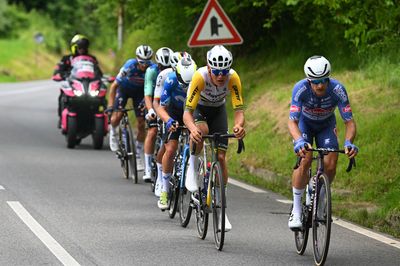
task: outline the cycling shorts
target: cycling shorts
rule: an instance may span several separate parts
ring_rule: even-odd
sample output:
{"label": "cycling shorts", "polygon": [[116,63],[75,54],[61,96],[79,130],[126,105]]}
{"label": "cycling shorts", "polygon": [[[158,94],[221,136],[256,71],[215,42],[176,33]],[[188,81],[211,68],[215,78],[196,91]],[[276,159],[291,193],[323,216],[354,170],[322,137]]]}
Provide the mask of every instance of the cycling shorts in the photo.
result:
{"label": "cycling shorts", "polygon": [[[209,130],[210,135],[215,133],[228,134],[228,124],[225,103],[223,105],[216,107],[206,106],[198,104],[193,114],[194,119],[196,124],[207,123]],[[228,146],[228,139],[225,138],[221,140],[218,146],[218,149],[227,150]]]}
{"label": "cycling shorts", "polygon": [[144,111],[140,110],[144,107],[144,91],[142,90],[127,89],[120,87],[118,87],[116,94],[113,108],[116,109],[124,109],[129,98],[132,98],[136,117],[144,117]]}
{"label": "cycling shorts", "polygon": [[319,122],[312,121],[305,118],[301,117],[299,121],[299,128],[301,132],[303,137],[306,141],[312,145],[315,138],[316,144],[318,148],[328,148],[337,149],[339,148],[337,136],[336,123],[336,119],[333,114],[331,117],[323,121]]}

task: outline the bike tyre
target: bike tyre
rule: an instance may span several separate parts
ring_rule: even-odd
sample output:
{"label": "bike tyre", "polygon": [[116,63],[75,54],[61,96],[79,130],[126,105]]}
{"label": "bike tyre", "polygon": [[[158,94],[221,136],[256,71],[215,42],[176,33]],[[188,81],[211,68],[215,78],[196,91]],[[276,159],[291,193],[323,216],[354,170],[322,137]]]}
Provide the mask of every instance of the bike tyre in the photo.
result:
{"label": "bike tyre", "polygon": [[[211,186],[212,194],[212,202],[213,224],[215,246],[220,252],[223,248],[225,237],[225,214],[226,202],[224,185],[222,173],[221,168],[219,162],[214,162],[211,167],[211,172],[210,174],[212,182]],[[220,194],[220,199],[218,203],[216,197],[217,189]],[[219,217],[219,215],[221,219],[219,227]],[[216,186],[218,182],[219,186]]]}

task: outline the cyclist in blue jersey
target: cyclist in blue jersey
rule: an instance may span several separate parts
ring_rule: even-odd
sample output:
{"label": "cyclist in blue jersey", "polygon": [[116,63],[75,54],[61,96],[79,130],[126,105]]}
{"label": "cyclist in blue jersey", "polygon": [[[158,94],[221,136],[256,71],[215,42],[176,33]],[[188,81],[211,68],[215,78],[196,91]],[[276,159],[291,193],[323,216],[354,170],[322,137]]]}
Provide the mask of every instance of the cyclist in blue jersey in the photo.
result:
{"label": "cyclist in blue jersey", "polygon": [[[358,152],[358,147],[353,144],[356,134],[356,124],[354,120],[348,96],[345,87],[337,80],[330,78],[331,66],[328,60],[322,56],[312,56],[306,62],[304,66],[304,70],[306,78],[296,83],[293,89],[289,120],[288,125],[289,131],[293,139],[294,151],[297,155],[303,157],[299,168],[293,171],[292,178],[293,202],[293,208],[289,220],[288,225],[290,229],[295,230],[302,227],[302,209],[301,205],[302,199],[307,182],[307,172],[311,165],[312,157],[312,152],[307,152],[306,147],[312,145],[315,138],[316,147],[337,149],[339,148],[334,110],[337,106],[345,125],[345,139],[344,148],[349,158],[356,156]],[[325,172],[332,183],[335,176],[338,157],[338,153],[330,153],[325,156],[324,166]]]}
{"label": "cyclist in blue jersey", "polygon": [[[144,112],[140,106],[144,98],[144,80],[146,69],[154,64],[151,60],[153,52],[150,46],[144,45],[140,45],[136,50],[136,58],[127,60],[120,70],[115,81],[114,81],[110,87],[109,98],[109,106],[106,111],[110,111],[114,109],[119,109],[124,108],[129,98],[132,98],[135,110],[135,114],[137,119],[137,153],[143,161],[143,150],[145,135],[145,127]],[[123,115],[121,112],[114,112],[111,117],[110,140],[110,148],[113,152],[118,150],[117,133],[116,129]]]}
{"label": "cyclist in blue jersey", "polygon": [[186,98],[186,94],[188,86],[197,67],[194,61],[189,57],[183,57],[178,63],[176,67],[175,72],[171,72],[167,77],[164,83],[164,86],[161,93],[160,106],[158,109],[158,114],[165,124],[165,130],[166,134],[170,134],[169,138],[165,144],[165,152],[162,161],[162,184],[160,198],[158,202],[158,207],[161,209],[168,209],[168,199],[169,183],[172,173],[175,154],[178,147],[178,140],[181,130],[177,128],[179,125],[183,125],[183,115]]}
{"label": "cyclist in blue jersey", "polygon": [[144,88],[144,94],[145,104],[147,111],[146,117],[147,127],[147,134],[145,139],[144,148],[144,152],[145,160],[143,180],[146,182],[151,182],[152,178],[151,173],[152,168],[151,164],[154,151],[154,146],[157,135],[158,129],[157,116],[155,111],[153,107],[153,101],[154,91],[157,79],[158,74],[165,69],[170,67],[170,58],[174,52],[169,48],[163,47],[158,49],[156,53],[155,58],[157,65],[153,65],[146,70]]}

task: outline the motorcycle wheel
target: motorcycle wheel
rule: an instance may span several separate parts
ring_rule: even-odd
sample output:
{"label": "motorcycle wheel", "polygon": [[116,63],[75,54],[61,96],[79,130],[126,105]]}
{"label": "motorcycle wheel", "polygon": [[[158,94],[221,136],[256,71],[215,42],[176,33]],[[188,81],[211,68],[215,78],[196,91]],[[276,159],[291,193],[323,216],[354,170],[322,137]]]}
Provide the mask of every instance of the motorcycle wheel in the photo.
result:
{"label": "motorcycle wheel", "polygon": [[67,120],[67,133],[66,137],[67,143],[67,147],[71,149],[75,147],[77,138],[77,118],[75,117],[68,117]]}
{"label": "motorcycle wheel", "polygon": [[103,145],[104,135],[105,135],[104,128],[104,118],[95,118],[95,124],[94,131],[92,134],[93,145],[94,149],[102,149]]}

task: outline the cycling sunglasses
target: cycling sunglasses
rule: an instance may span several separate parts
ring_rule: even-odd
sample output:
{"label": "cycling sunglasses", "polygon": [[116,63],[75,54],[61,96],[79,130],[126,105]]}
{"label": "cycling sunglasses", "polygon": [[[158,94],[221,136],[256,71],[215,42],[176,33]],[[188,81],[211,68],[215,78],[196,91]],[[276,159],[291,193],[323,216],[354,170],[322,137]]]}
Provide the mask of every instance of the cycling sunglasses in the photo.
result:
{"label": "cycling sunglasses", "polygon": [[311,83],[317,85],[322,83],[326,83],[329,79],[330,78],[322,78],[324,79],[320,79],[310,80]]}
{"label": "cycling sunglasses", "polygon": [[211,68],[212,75],[213,73],[215,76],[219,76],[220,75],[224,76],[228,75],[228,74],[230,70],[231,69],[225,69],[221,70],[217,69],[213,69]]}
{"label": "cycling sunglasses", "polygon": [[142,65],[150,65],[150,62],[152,61],[148,60],[144,60],[137,58],[137,62]]}

